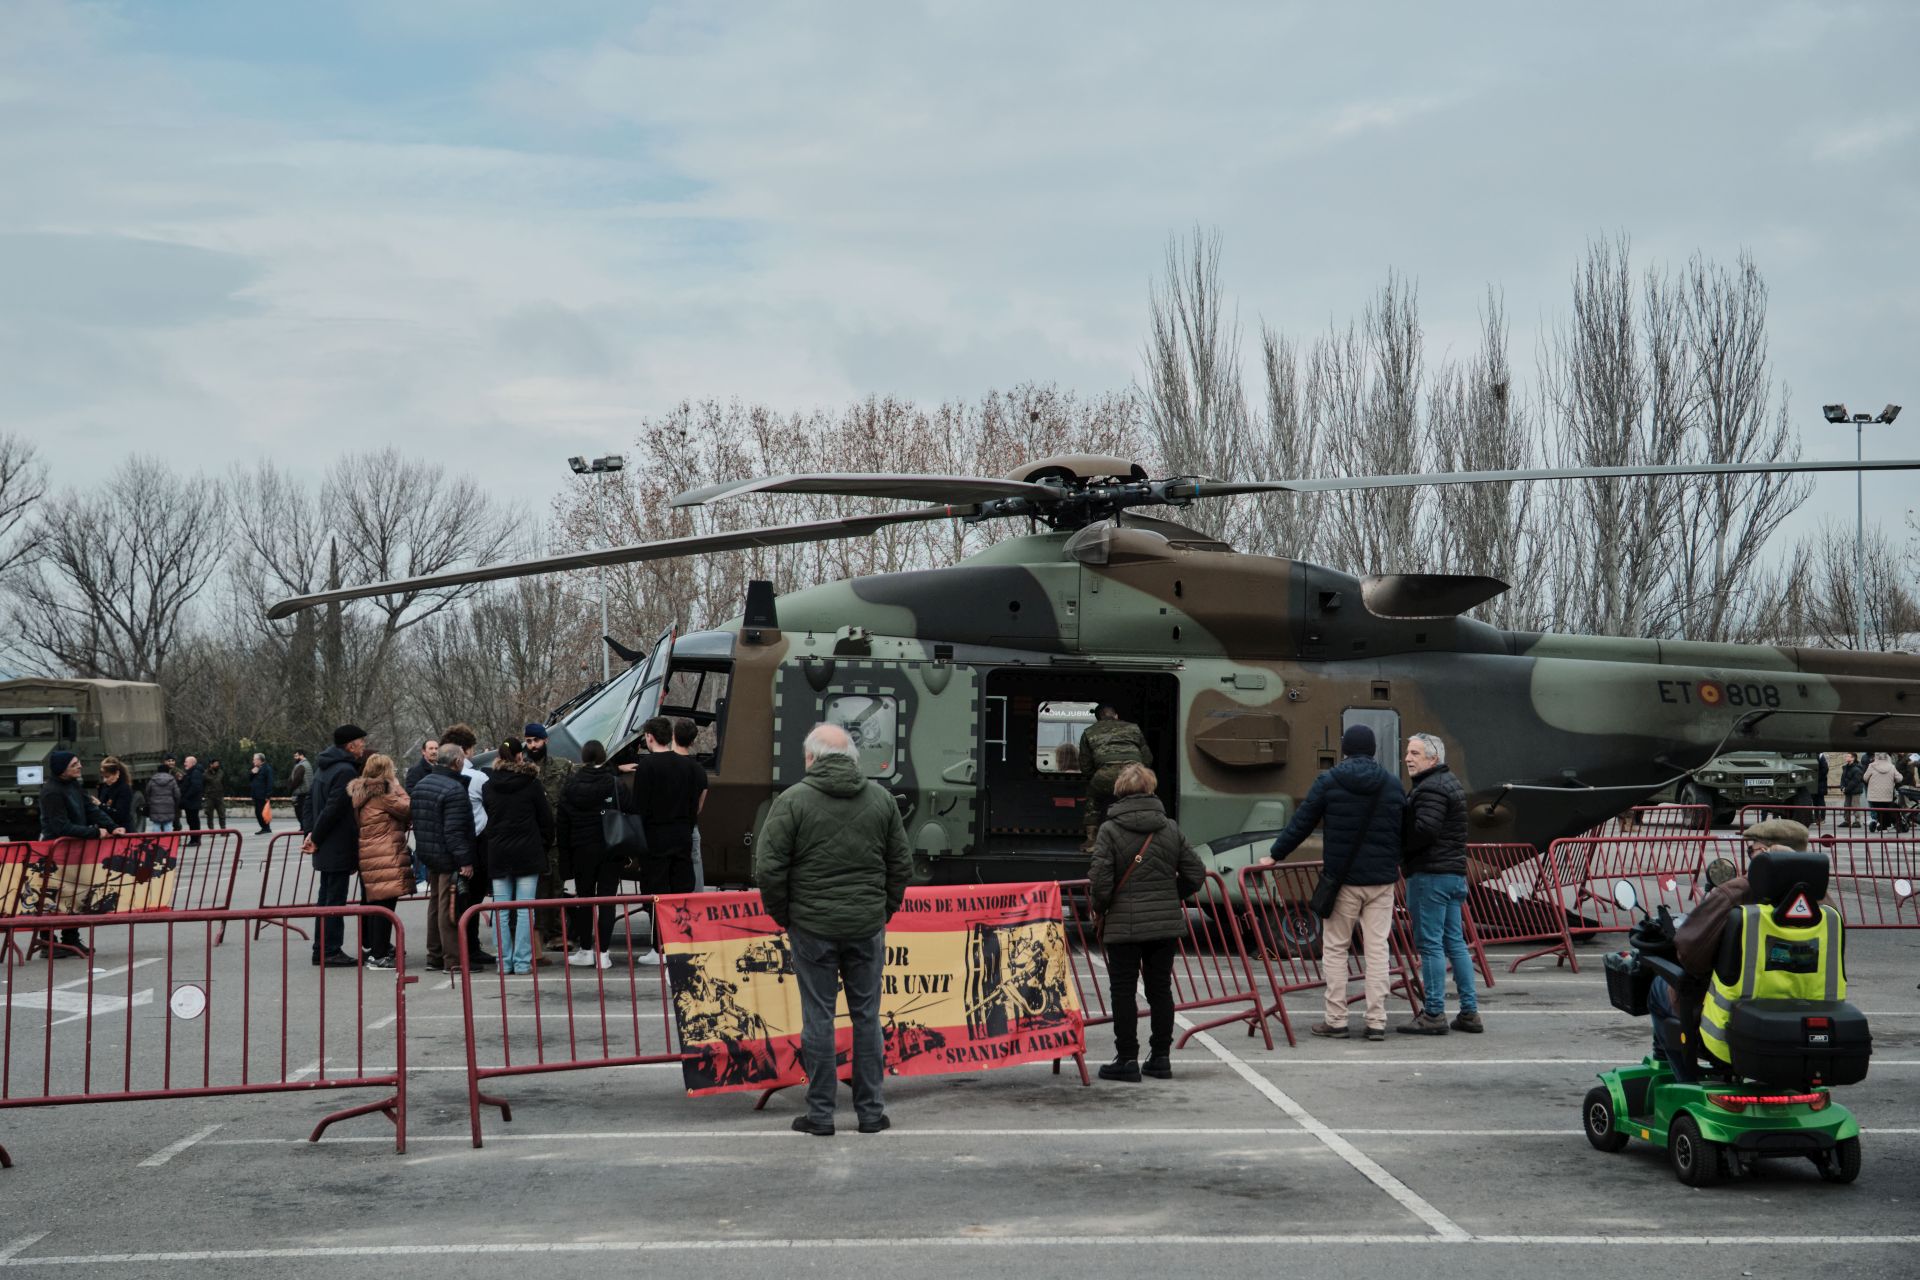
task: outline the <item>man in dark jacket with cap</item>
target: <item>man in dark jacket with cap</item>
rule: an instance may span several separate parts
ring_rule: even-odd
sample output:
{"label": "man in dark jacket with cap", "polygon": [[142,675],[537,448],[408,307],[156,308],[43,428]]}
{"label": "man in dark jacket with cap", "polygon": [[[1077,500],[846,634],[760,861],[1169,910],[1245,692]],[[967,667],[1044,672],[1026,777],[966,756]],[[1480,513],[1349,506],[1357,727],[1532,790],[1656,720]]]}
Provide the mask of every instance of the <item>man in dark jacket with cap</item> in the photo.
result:
{"label": "man in dark jacket with cap", "polygon": [[[357,776],[366,752],[366,731],[350,723],[333,730],[333,745],[319,755],[307,800],[312,829],[301,850],[311,856],[320,883],[315,905],[323,907],[345,906],[352,876],[358,866],[358,823],[347,793],[347,784]],[[357,962],[343,952],[344,918],[338,916],[315,922],[312,964],[335,967],[352,966]]]}
{"label": "man in dark jacket with cap", "polygon": [[1450,964],[1459,994],[1460,1012],[1450,1027],[1468,1033],[1482,1033],[1472,959],[1464,940],[1463,908],[1468,893],[1467,804],[1463,787],[1445,762],[1445,743],[1435,735],[1418,732],[1409,738],[1403,758],[1412,786],[1408,796],[1404,837],[1404,867],[1408,907],[1422,964],[1423,1008],[1411,1021],[1396,1028],[1401,1033],[1439,1035],[1450,1029],[1444,1013],[1447,972]]}
{"label": "man in dark jacket with cap", "polygon": [[1388,941],[1399,869],[1405,795],[1397,779],[1376,763],[1376,736],[1366,725],[1353,725],[1342,734],[1342,762],[1318,777],[1287,827],[1274,842],[1269,863],[1284,859],[1324,821],[1323,854],[1325,871],[1340,887],[1334,909],[1323,927],[1321,968],[1332,977],[1325,986],[1325,1019],[1310,1029],[1315,1036],[1342,1038],[1348,1037],[1347,958],[1356,921],[1362,931],[1365,961],[1366,1037],[1384,1041],[1389,973]]}
{"label": "man in dark jacket with cap", "polygon": [[[40,835],[42,840],[103,838],[124,833],[124,828],[115,825],[113,817],[86,792],[83,780],[84,767],[80,758],[72,752],[57,749],[48,757],[47,774],[39,795]],[[54,956],[90,956],[93,952],[82,940],[77,927],[63,930],[57,946],[48,932],[40,934],[39,941]],[[62,902],[59,909],[63,912],[70,910],[70,904]]]}

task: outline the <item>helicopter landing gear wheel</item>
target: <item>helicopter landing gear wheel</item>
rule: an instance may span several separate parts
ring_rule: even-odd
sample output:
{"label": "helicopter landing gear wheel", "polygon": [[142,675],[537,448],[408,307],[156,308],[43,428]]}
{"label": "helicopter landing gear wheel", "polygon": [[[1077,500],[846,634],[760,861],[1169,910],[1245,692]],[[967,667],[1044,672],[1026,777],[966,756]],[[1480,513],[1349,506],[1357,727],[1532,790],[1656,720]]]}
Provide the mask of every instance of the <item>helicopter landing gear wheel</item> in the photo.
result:
{"label": "helicopter landing gear wheel", "polygon": [[1588,1140],[1595,1149],[1609,1153],[1616,1153],[1628,1146],[1629,1138],[1615,1127],[1615,1114],[1610,1090],[1604,1086],[1597,1086],[1588,1092],[1582,1104],[1583,1126]]}
{"label": "helicopter landing gear wheel", "polygon": [[1858,1136],[1839,1141],[1832,1150],[1813,1158],[1816,1166],[1823,1181],[1839,1184],[1850,1184],[1856,1180],[1860,1171],[1861,1157],[1860,1141]]}
{"label": "helicopter landing gear wheel", "polygon": [[1669,1157],[1676,1177],[1687,1186],[1699,1188],[1715,1185],[1724,1175],[1726,1154],[1723,1145],[1705,1139],[1693,1117],[1683,1113],[1675,1118],[1670,1130]]}

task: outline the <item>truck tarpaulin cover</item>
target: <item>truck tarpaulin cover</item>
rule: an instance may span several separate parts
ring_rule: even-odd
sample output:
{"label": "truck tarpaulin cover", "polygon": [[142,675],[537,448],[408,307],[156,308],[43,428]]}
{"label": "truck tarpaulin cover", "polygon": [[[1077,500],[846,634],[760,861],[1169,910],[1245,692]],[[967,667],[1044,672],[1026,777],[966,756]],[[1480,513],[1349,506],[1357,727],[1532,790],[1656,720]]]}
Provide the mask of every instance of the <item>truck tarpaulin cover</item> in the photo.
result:
{"label": "truck tarpaulin cover", "polygon": [[[1084,1052],[1083,1016],[1070,978],[1058,884],[1044,883],[910,889],[902,908],[888,925],[880,1011],[889,1074],[941,1074],[1071,1057]],[[763,910],[758,892],[664,896],[658,899],[661,931],[682,1050],[695,1056],[683,1063],[690,1095],[803,1085],[801,1003],[786,935]],[[850,1071],[851,1032],[842,996],[835,1037],[844,1079]]]}
{"label": "truck tarpaulin cover", "polygon": [[0,843],[0,915],[100,914],[169,910],[178,874],[178,833],[149,833],[88,840],[75,839]]}

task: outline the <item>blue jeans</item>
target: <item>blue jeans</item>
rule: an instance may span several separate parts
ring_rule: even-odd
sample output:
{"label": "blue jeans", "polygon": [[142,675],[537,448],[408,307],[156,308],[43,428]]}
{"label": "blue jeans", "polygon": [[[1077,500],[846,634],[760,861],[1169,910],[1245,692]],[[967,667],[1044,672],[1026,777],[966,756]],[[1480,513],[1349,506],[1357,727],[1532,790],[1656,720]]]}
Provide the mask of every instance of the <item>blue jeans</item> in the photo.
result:
{"label": "blue jeans", "polygon": [[153,832],[162,833],[172,832],[175,828],[175,822],[171,821],[161,822],[157,821],[152,823],[150,828]]}
{"label": "blue jeans", "polygon": [[[531,973],[533,958],[533,933],[532,912],[528,910],[494,912],[496,953],[500,967],[508,972]],[[492,895],[497,902],[534,900],[537,896],[538,874],[492,878]]]}
{"label": "blue jeans", "polygon": [[1465,875],[1417,874],[1406,877],[1408,903],[1422,960],[1425,1014],[1438,1017],[1444,1015],[1447,968],[1451,965],[1462,1013],[1477,1012],[1477,997],[1472,959],[1464,940],[1462,908],[1469,892]]}

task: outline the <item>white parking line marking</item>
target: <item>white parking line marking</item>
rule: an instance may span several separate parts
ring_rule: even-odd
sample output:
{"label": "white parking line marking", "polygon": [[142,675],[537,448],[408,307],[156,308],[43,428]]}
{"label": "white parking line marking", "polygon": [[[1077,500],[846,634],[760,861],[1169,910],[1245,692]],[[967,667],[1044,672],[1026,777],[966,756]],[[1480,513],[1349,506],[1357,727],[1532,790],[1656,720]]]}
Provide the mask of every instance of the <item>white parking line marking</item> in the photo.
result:
{"label": "white parking line marking", "polygon": [[[1150,1137],[1209,1136],[1311,1136],[1303,1129],[1278,1127],[1024,1128],[982,1128],[890,1129],[888,1139],[999,1137]],[[771,1141],[787,1139],[793,1131],[784,1128],[774,1129],[667,1128],[636,1131],[506,1133],[488,1136],[488,1142],[625,1142],[674,1139]],[[215,1138],[207,1146],[308,1146],[306,1138]],[[470,1143],[468,1134],[409,1135],[409,1142]],[[392,1138],[361,1136],[328,1137],[327,1143],[376,1143],[390,1145]]]}
{"label": "white parking line marking", "polygon": [[[1469,1233],[1333,1130],[1316,1119],[1271,1081],[1249,1066],[1207,1033],[1202,1032],[1195,1038],[1304,1129],[1312,1134],[1350,1166],[1431,1227],[1441,1240],[1455,1241],[1469,1240]],[[1191,1028],[1191,1022],[1182,1016],[1179,1021]]]}
{"label": "white parking line marking", "polygon": [[[657,1240],[322,1246],[56,1256],[22,1258],[0,1251],[0,1267],[137,1265],[171,1262],[209,1262],[389,1257],[731,1252],[1005,1248],[1094,1249],[1169,1247],[1247,1248],[1363,1244],[1433,1245],[1437,1239],[1429,1234],[1358,1233],[1242,1235],[1032,1235],[785,1239]],[[1443,1242],[1456,1245],[1501,1246],[1718,1247],[1735,1245],[1785,1248],[1920,1245],[1920,1235],[1798,1236],[1728,1235],[1615,1236],[1611,1235],[1495,1235],[1476,1237],[1463,1232]],[[43,1232],[15,1244],[23,1246],[45,1237]]]}
{"label": "white parking line marking", "polygon": [[207,1126],[166,1147],[139,1163],[139,1168],[151,1168],[164,1166],[176,1156],[205,1139],[224,1126],[224,1122],[219,1122]]}
{"label": "white parking line marking", "polygon": [[23,1251],[47,1236],[49,1232],[43,1231],[18,1238],[7,1244],[4,1248],[0,1248],[0,1264],[4,1264]]}

